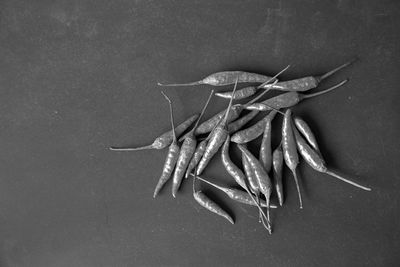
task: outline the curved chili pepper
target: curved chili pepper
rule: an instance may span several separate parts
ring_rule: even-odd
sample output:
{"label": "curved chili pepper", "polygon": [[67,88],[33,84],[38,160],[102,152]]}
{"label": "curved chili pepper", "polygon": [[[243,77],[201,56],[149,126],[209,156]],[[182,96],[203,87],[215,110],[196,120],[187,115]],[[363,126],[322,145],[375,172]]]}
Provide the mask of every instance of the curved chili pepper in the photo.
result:
{"label": "curved chili pepper", "polygon": [[177,161],[179,154],[179,145],[178,147],[174,123],[174,119],[172,105],[171,101],[168,97],[163,91],[162,93],[168,102],[169,103],[170,113],[170,117],[172,128],[173,136],[173,140],[170,146],[169,145],[169,149],[166,160],[164,164],[163,170],[155,189],[153,196],[155,198],[158,194],[161,189],[171,176],[173,170]]}

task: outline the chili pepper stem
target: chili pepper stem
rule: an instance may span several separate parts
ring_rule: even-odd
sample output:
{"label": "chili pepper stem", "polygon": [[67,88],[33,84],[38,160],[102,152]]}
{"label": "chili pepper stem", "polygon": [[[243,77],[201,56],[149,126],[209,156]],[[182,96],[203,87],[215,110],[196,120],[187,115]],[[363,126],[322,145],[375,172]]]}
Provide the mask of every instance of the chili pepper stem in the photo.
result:
{"label": "chili pepper stem", "polygon": [[[229,116],[229,112],[232,106],[233,98],[233,96],[230,100],[227,111],[226,110],[225,116],[224,116],[222,121],[220,122],[226,126],[228,117]],[[236,91],[237,87],[238,79],[239,81],[239,76],[237,76],[234,87],[233,92],[232,90],[232,95],[234,95]]]}
{"label": "chili pepper stem", "polygon": [[[257,96],[253,99],[244,104],[241,104],[241,107],[242,105],[243,109],[245,109],[249,106],[251,105],[258,100],[263,96],[269,91],[273,88],[267,88],[269,89],[265,89],[264,92],[263,92]],[[276,84],[277,82],[276,80],[272,85]]]}
{"label": "chili pepper stem", "polygon": [[358,60],[358,58],[354,58],[354,59],[341,65],[334,69],[318,77],[316,77],[319,82],[325,79],[342,69],[350,65],[356,61]]}
{"label": "chili pepper stem", "polygon": [[172,103],[168,96],[162,91],[161,92],[164,97],[165,97],[169,104],[171,112],[170,113],[170,118],[172,127],[173,135],[173,142],[176,142],[177,141],[175,129],[174,124],[174,118],[172,106]]}
{"label": "chili pepper stem", "polygon": [[205,179],[200,177],[201,176],[195,175],[192,173],[190,174],[197,179],[202,181],[222,191],[224,191],[224,187],[223,189],[222,187],[215,184]]}
{"label": "chili pepper stem", "polygon": [[288,69],[291,65],[289,65],[287,66],[279,72],[273,77],[267,81],[263,83],[256,88],[259,88],[257,89],[262,88],[271,82],[271,81],[276,80],[277,77]]}
{"label": "chili pepper stem", "polygon": [[349,79],[346,79],[341,82],[329,88],[322,91],[311,94],[305,94],[301,96],[305,99],[310,98],[324,94],[329,92],[343,85],[349,81]]}
{"label": "chili pepper stem", "polygon": [[206,110],[211,99],[214,93],[214,90],[211,90],[210,94],[199,116],[199,117],[196,122],[194,126],[190,132],[193,133],[196,129],[205,112],[205,110]]}
{"label": "chili pepper stem", "polygon": [[[263,96],[269,91],[273,88],[271,87],[269,87],[263,92],[257,96],[256,97],[245,104],[242,106],[245,108],[250,105],[257,101],[258,100]],[[291,66],[289,65],[288,65],[273,77],[271,79],[257,87],[258,88],[262,88],[270,82],[275,79],[281,74],[285,71]],[[272,85],[276,84],[279,81],[277,80],[276,79]]]}
{"label": "chili pepper stem", "polygon": [[[256,97],[245,104],[243,105],[244,107],[245,108],[258,100],[268,92],[273,87],[270,87]],[[289,68],[291,66],[289,65],[286,67],[273,77],[265,83],[264,83],[257,88],[261,88],[264,85],[268,84],[270,81],[274,79]],[[275,81],[272,85],[276,84],[278,82],[276,79]]]}
{"label": "chili pepper stem", "polygon": [[167,86],[165,87],[172,86],[186,86],[199,85],[204,84],[200,81],[196,81],[198,82],[187,83],[179,84],[163,84],[158,82],[157,85],[160,86]]}
{"label": "chili pepper stem", "polygon": [[256,200],[253,195],[251,193],[247,187],[246,190],[246,191],[252,199],[254,203],[255,203],[259,210],[259,219],[261,219],[261,223],[263,224],[264,228],[265,228],[269,231],[270,235],[272,231],[271,228],[271,227],[268,222],[268,225],[265,224],[264,219],[264,218],[268,218],[267,217],[262,209],[259,196],[258,195]]}
{"label": "chili pepper stem", "polygon": [[[260,206],[259,213],[259,223],[263,223],[261,224],[268,230],[269,234],[272,234],[272,230],[268,216],[269,216],[269,213],[266,217],[265,214],[261,208],[260,203],[260,198],[258,194],[257,197],[258,205]],[[268,219],[267,220],[267,223],[266,223],[264,218]]]}
{"label": "chili pepper stem", "polygon": [[302,198],[299,185],[297,174],[295,169],[293,170],[292,171],[295,182],[298,194],[299,199],[300,209],[303,209]]}
{"label": "chili pepper stem", "polygon": [[[261,223],[263,219],[262,216],[261,211],[259,211],[259,223]],[[257,204],[258,203],[260,206],[260,198],[258,194],[256,197]]]}
{"label": "chili pepper stem", "polygon": [[264,103],[262,104],[264,105],[270,109],[275,111],[279,113],[284,116],[285,116],[285,113],[281,112],[280,110],[273,107]]}
{"label": "chili pepper stem", "polygon": [[268,222],[266,225],[264,217],[261,217],[261,221],[259,221],[263,224],[264,228],[266,228],[268,230],[269,234],[272,234],[272,230],[270,225],[269,224]]}
{"label": "chili pepper stem", "polygon": [[153,144],[148,145],[134,148],[124,147],[109,147],[110,150],[115,151],[135,151],[142,150],[153,149],[155,148]]}
{"label": "chili pepper stem", "polygon": [[368,187],[363,186],[359,184],[345,178],[344,178],[338,174],[332,171],[328,170],[325,173],[336,178],[341,180],[354,186],[367,191],[371,191],[372,189]]}

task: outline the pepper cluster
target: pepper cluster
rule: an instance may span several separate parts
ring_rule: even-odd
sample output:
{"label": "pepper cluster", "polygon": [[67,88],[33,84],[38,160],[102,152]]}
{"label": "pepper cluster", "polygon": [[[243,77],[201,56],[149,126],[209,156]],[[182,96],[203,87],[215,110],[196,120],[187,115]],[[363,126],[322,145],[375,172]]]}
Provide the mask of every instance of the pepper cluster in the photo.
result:
{"label": "pepper cluster", "polygon": [[[203,115],[214,93],[213,89],[200,114],[196,114],[190,117],[175,128],[172,104],[167,95],[162,92],[169,104],[172,129],[158,137],[151,145],[136,148],[110,147],[115,151],[134,151],[146,149],[161,149],[169,147],[168,153],[161,176],[156,186],[153,197],[156,197],[167,181],[172,178],[172,196],[176,196],[184,177],[193,176],[193,197],[200,205],[234,223],[233,218],[216,203],[195,187],[195,181],[199,180],[209,184],[223,192],[234,201],[257,207],[259,214],[259,221],[272,234],[272,229],[270,217],[270,208],[278,208],[270,202],[271,194],[276,194],[281,207],[284,202],[284,193],[282,183],[283,162],[290,169],[296,184],[299,200],[300,208],[303,208],[301,193],[296,170],[299,163],[299,154],[310,167],[319,172],[324,173],[364,190],[370,191],[371,189],[354,182],[329,169],[318,146],[315,136],[306,121],[297,116],[293,116],[291,108],[304,99],[314,97],[331,91],[343,85],[347,80],[325,90],[310,94],[300,93],[317,87],[320,82],[355,61],[350,61],[320,76],[311,76],[288,81],[278,81],[277,77],[290,66],[285,68],[273,77],[253,73],[238,71],[230,71],[214,73],[199,81],[185,84],[167,84],[162,86],[184,86],[204,84],[215,86],[234,85],[233,91],[215,93],[216,96],[230,99],[228,107],[200,124]],[[243,190],[221,186],[199,176],[220,149],[223,166],[229,174]],[[283,117],[280,144],[273,151],[271,142],[272,128],[272,121],[279,112]],[[231,159],[229,149],[230,143],[235,143],[241,152],[243,169],[239,168]],[[258,157],[252,154],[246,144],[262,136]],[[256,102],[270,90],[276,90],[286,92],[260,102]],[[245,104],[232,104],[233,100],[248,98],[256,94],[260,89],[265,91]],[[270,111],[263,118],[251,126],[243,129],[246,125],[261,112]],[[259,83],[259,86],[250,86],[237,90],[238,83]],[[243,110],[251,110],[246,115],[240,116]],[[182,135],[194,122],[195,124],[186,134]],[[201,135],[206,135],[205,139],[198,142]],[[286,108],[286,112],[280,112],[281,108]],[[177,137],[181,136],[178,142]]]}

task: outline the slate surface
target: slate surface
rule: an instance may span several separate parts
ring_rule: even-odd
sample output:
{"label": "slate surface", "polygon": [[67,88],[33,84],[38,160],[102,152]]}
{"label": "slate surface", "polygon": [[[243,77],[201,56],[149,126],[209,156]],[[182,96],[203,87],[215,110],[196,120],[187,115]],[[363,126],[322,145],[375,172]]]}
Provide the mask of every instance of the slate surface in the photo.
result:
{"label": "slate surface", "polygon": [[[399,263],[399,187],[400,183],[399,108],[399,1],[198,1],[19,1],[3,0],[0,4],[0,266],[286,266],[394,266]],[[106,149],[111,145],[141,145],[149,143],[159,134],[169,129],[168,107],[156,82],[189,82],[221,70],[243,70],[274,74],[288,64],[294,64],[281,78],[288,79],[322,73],[354,57],[361,58],[358,62],[320,85],[323,89],[349,77],[351,82],[334,92],[302,103],[292,110],[307,119],[315,131],[330,166],[373,188],[370,194],[313,171],[302,163],[300,170],[305,210],[299,210],[293,179],[287,170],[285,174],[286,203],[284,207],[272,213],[274,232],[270,237],[258,223],[256,210],[235,204],[205,185],[200,186],[234,215],[237,224],[233,225],[197,206],[191,195],[191,181],[185,183],[177,198],[170,197],[170,183],[155,201],[152,196],[167,150],[117,154]],[[180,121],[200,110],[211,88],[207,86],[164,89],[174,102],[176,120]],[[221,184],[232,184],[218,157],[204,175]],[[227,101],[214,98],[207,112],[207,117],[223,108]],[[278,143],[281,117],[274,122],[274,146]],[[250,147],[256,152],[257,141]]]}

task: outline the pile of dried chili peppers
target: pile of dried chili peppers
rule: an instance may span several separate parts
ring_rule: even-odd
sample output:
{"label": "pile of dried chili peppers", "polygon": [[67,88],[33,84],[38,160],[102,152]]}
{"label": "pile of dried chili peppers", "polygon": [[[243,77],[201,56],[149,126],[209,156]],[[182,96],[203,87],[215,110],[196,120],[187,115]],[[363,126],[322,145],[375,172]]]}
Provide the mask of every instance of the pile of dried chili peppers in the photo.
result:
{"label": "pile of dried chili peppers", "polygon": [[[193,176],[193,197],[203,207],[225,218],[233,225],[234,221],[230,215],[195,186],[196,180],[209,184],[224,193],[234,201],[245,204],[255,206],[258,210],[260,223],[272,234],[272,229],[270,217],[270,208],[278,208],[270,202],[272,194],[276,195],[281,207],[284,202],[284,189],[282,183],[282,172],[284,163],[290,169],[297,188],[300,208],[303,208],[302,200],[297,171],[300,157],[316,171],[327,174],[368,192],[372,189],[345,178],[327,167],[314,135],[311,129],[304,119],[294,115],[291,108],[305,99],[315,97],[333,90],[345,84],[347,80],[325,90],[310,94],[302,93],[318,86],[321,81],[354,62],[350,61],[320,76],[310,76],[298,79],[286,81],[278,81],[277,77],[289,68],[289,65],[273,77],[241,71],[229,71],[214,73],[199,81],[185,84],[158,84],[162,86],[188,86],[204,84],[215,86],[235,85],[233,91],[214,93],[213,89],[199,114],[193,115],[175,127],[172,104],[167,95],[162,92],[169,104],[170,112],[171,130],[156,138],[151,145],[136,148],[116,147],[110,147],[114,151],[134,151],[148,149],[159,149],[168,148],[168,152],[161,175],[155,188],[153,197],[156,197],[167,181],[172,178],[172,194],[175,198],[183,179]],[[200,176],[212,158],[217,155],[220,150],[223,165],[227,172],[242,189],[235,188],[218,185]],[[204,113],[213,95],[229,99],[228,107],[200,124]],[[273,149],[271,140],[272,130],[272,121],[278,114],[284,116],[281,128],[281,143]],[[232,142],[241,150],[242,169],[231,160],[229,150]],[[259,150],[259,155],[252,155],[246,144],[262,136],[262,140]],[[278,90],[284,93],[257,103],[269,90]],[[238,100],[251,97],[262,90],[260,94],[245,104],[233,104],[233,100]],[[268,112],[263,118],[245,129],[244,127],[262,112]],[[254,83],[259,85],[236,89],[239,83]],[[240,114],[246,110],[250,110],[244,116]],[[193,127],[187,131],[193,123]],[[286,109],[284,113],[281,109]]]}

